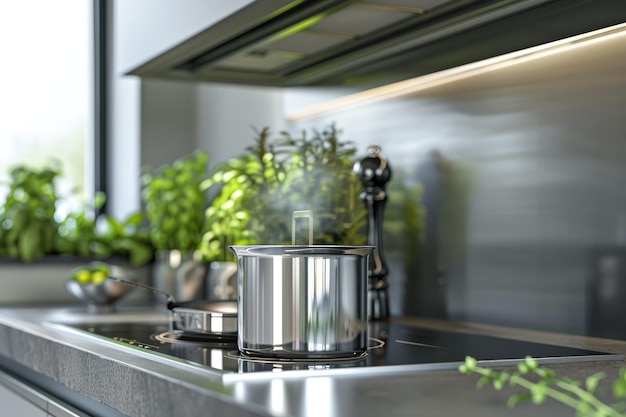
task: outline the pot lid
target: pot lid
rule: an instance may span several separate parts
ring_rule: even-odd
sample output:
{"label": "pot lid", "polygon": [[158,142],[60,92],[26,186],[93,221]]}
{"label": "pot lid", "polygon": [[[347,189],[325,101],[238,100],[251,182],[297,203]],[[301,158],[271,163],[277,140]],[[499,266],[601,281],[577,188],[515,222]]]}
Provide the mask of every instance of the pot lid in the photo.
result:
{"label": "pot lid", "polygon": [[318,257],[343,256],[349,255],[364,256],[369,255],[376,246],[355,246],[333,245],[312,245],[308,246],[300,245],[255,245],[253,246],[229,246],[238,256],[254,256],[261,257],[265,256],[270,257],[274,256],[291,257],[313,256]]}

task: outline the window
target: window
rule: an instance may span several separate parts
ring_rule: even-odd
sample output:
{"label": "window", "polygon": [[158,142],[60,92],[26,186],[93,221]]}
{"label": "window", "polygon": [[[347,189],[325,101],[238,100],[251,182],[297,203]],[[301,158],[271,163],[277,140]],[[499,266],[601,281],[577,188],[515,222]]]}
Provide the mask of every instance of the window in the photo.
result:
{"label": "window", "polygon": [[[93,158],[94,152],[92,127],[93,123],[93,43],[92,2],[85,0],[20,0],[0,2],[0,50],[3,58],[0,67],[0,181],[4,183],[8,178],[8,170],[14,165],[25,164],[34,168],[44,167],[53,159],[60,161],[64,174],[57,184],[57,189],[62,197],[76,193],[81,200],[84,195],[90,196],[93,191]],[[5,184],[0,184],[0,205],[4,200],[8,189]]]}

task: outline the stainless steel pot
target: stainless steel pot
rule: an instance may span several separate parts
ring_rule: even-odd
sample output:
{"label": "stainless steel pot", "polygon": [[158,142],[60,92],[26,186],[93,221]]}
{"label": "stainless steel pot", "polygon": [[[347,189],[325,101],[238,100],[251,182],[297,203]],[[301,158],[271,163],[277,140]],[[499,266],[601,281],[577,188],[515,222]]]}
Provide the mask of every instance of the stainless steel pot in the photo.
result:
{"label": "stainless steel pot", "polygon": [[314,359],[361,356],[367,350],[367,296],[368,256],[375,247],[369,246],[262,246],[231,246],[238,260],[238,348],[244,354],[264,357]]}

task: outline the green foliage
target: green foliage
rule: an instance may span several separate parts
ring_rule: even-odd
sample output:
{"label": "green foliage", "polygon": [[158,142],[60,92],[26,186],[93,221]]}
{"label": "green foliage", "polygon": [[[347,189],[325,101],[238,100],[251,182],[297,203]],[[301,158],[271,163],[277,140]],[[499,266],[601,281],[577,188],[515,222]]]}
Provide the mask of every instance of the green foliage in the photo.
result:
{"label": "green foliage", "polygon": [[206,168],[208,161],[208,155],[202,151],[197,151],[190,155],[178,159],[171,164],[166,164],[154,170],[146,167],[142,176],[143,184],[142,197],[145,204],[145,211],[149,223],[151,240],[155,250],[173,250],[192,251],[196,250],[203,234],[204,212],[206,205],[205,195],[199,184],[206,179]]}
{"label": "green foliage", "polygon": [[426,219],[426,210],[422,202],[423,186],[419,182],[408,185],[403,172],[394,171],[393,177],[386,187],[387,199],[384,214],[384,233],[383,237],[386,253],[392,258],[404,259],[404,265],[417,264],[420,254],[415,248],[419,248],[424,238],[424,227]]}
{"label": "green foliage", "polygon": [[153,256],[153,251],[148,230],[142,226],[143,220],[143,212],[137,212],[130,215],[124,220],[120,221],[108,214],[101,214],[94,220],[93,213],[103,205],[106,200],[104,193],[98,192],[95,198],[93,207],[84,204],[80,211],[68,213],[58,225],[58,236],[56,248],[59,253],[88,257],[104,258],[116,255],[126,258],[134,265],[139,265],[149,262]]}
{"label": "green foliage", "polygon": [[512,407],[521,402],[529,401],[537,405],[545,402],[547,398],[551,398],[564,404],[576,410],[576,417],[625,417],[624,413],[626,394],[626,369],[620,369],[618,378],[612,384],[613,399],[618,402],[610,405],[599,400],[595,395],[599,390],[599,384],[607,375],[601,372],[594,374],[586,378],[584,383],[566,378],[558,378],[552,370],[540,367],[534,358],[527,356],[523,362],[517,365],[516,371],[511,372],[499,371],[479,366],[475,358],[467,356],[464,364],[459,367],[460,372],[467,375],[477,374],[481,376],[476,385],[480,388],[487,384],[491,384],[496,390],[501,390],[507,382],[510,387],[520,386],[527,391],[512,395],[508,401],[508,406]]}
{"label": "green foliage", "polygon": [[228,245],[275,244],[291,244],[291,215],[293,211],[306,209],[313,211],[315,244],[363,244],[366,238],[362,232],[366,221],[366,210],[358,197],[360,185],[352,170],[356,149],[349,143],[338,140],[340,133],[333,125],[321,132],[314,130],[310,139],[304,131],[301,136],[295,137],[284,131],[277,140],[271,142],[269,129],[265,128],[256,134],[255,145],[247,148],[245,153],[217,166],[202,186],[206,190],[217,190],[206,213],[207,231],[204,235],[200,248],[206,260],[229,260],[233,258]]}
{"label": "green foliage", "polygon": [[104,258],[108,254],[116,254],[128,258],[129,262],[134,265],[140,265],[148,262],[152,260],[154,253],[154,249],[151,242],[150,230],[144,226],[144,213],[140,212],[130,213],[130,215],[121,221],[112,216],[105,214],[99,216],[97,223],[98,234],[94,240],[94,252]]}
{"label": "green foliage", "polygon": [[100,253],[99,249],[96,245],[95,249],[93,243],[97,237],[93,213],[104,204],[106,197],[103,192],[97,192],[94,201],[94,206],[89,210],[88,205],[84,203],[80,211],[68,213],[60,222],[58,226],[58,230],[59,238],[57,244],[57,249],[62,253],[74,254],[85,257]]}
{"label": "green foliage", "polygon": [[20,258],[25,261],[30,261],[53,251],[54,249],[57,225],[54,219],[58,197],[54,187],[54,181],[61,173],[60,163],[56,162],[40,170],[30,169],[25,166],[18,166],[11,170],[10,177],[9,192],[5,202],[0,208],[0,254],[15,258]]}
{"label": "green foliage", "polygon": [[[59,254],[87,257],[105,258],[115,255],[128,258],[135,265],[143,264],[151,260],[153,251],[148,238],[148,231],[141,228],[141,213],[131,215],[122,223],[108,215],[101,215],[96,220],[94,212],[103,205],[107,197],[102,193],[97,193],[93,206],[83,204],[80,210],[61,216],[57,209],[60,201],[55,188],[55,181],[62,173],[60,164],[54,161],[50,166],[39,170],[23,165],[15,167],[11,172],[9,192],[4,203],[0,208],[0,255],[29,262],[46,255]],[[103,223],[102,231],[96,226]]]}

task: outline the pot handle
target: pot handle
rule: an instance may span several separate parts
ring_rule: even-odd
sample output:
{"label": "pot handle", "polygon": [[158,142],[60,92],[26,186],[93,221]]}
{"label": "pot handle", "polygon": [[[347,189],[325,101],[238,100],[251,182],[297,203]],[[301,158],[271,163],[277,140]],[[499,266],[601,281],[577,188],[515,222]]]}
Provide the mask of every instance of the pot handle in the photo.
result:
{"label": "pot handle", "polygon": [[174,297],[170,294],[155,288],[142,284],[135,282],[122,279],[116,277],[108,276],[107,279],[115,281],[131,286],[138,287],[144,290],[150,291],[156,294],[163,296],[167,299],[167,308],[170,310],[178,305]]}
{"label": "pot handle", "polygon": [[309,246],[313,245],[313,215],[311,210],[300,210],[292,212],[292,246],[296,246],[296,218],[308,218],[308,244]]}

